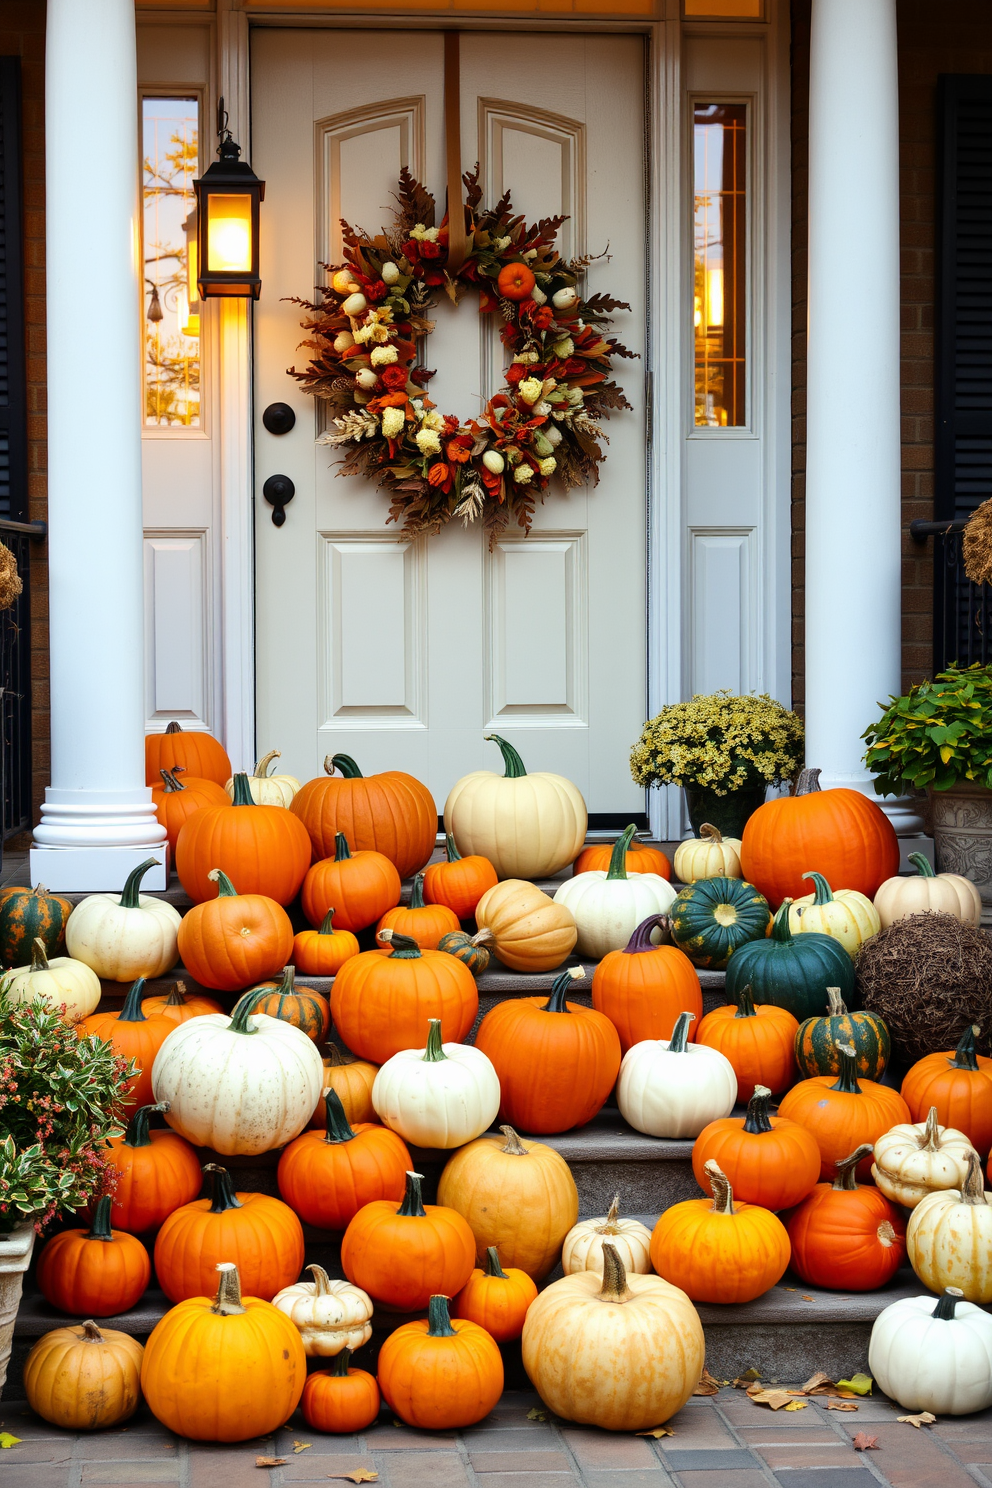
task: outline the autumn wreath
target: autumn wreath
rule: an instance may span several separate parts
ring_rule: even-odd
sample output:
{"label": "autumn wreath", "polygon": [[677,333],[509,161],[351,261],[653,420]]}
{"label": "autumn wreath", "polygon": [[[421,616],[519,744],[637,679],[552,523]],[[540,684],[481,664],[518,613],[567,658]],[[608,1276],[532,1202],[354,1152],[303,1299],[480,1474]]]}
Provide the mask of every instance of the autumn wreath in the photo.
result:
{"label": "autumn wreath", "polygon": [[[303,323],[312,357],[306,370],[288,369],[308,393],[326,401],[333,426],[322,442],[347,448],[340,473],[371,477],[392,496],[388,520],[402,520],[406,533],[436,532],[453,517],[484,521],[492,541],[512,517],[529,530],[537,499],[556,477],[566,489],[597,479],[606,440],[598,420],[631,406],[611,376],[612,358],[636,356],[604,332],[612,312],[630,307],[601,293],[584,300],[576,286],[590,258],[562,259],[553,244],[564,217],[548,218],[531,227],[513,213],[509,191],[491,210],[480,210],[479,168],[465,176],[466,255],[455,272],[448,268],[448,217],[434,227],[435,199],[405,170],[401,173],[393,228],[374,237],[343,222],[345,263],[327,268],[329,283],[317,288],[315,301],[294,300],[308,311]],[[443,287],[456,305],[470,287],[478,291],[480,313],[502,315],[501,339],[511,358],[503,388],[467,423],[440,412],[425,391],[434,373],[418,363],[417,341],[435,328],[428,316],[435,292]]]}

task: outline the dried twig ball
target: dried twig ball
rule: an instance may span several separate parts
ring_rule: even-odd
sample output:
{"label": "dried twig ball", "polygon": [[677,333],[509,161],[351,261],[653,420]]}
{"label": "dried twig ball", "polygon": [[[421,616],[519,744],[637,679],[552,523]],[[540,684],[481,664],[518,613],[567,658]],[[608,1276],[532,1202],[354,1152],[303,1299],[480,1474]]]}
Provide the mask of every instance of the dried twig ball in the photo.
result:
{"label": "dried twig ball", "polygon": [[23,583],[18,573],[15,556],[10,549],[0,541],[0,611],[10,608],[23,590]]}
{"label": "dried twig ball", "polygon": [[963,533],[963,561],[966,574],[976,585],[992,582],[992,497],[981,504],[969,519]]}
{"label": "dried twig ball", "polygon": [[889,1029],[895,1056],[911,1063],[933,1052],[954,1048],[968,1024],[978,1024],[981,1031],[976,1041],[981,1053],[992,1053],[992,939],[981,929],[963,924],[950,914],[930,912],[902,918],[867,941],[859,950],[856,962],[857,985],[865,1008],[883,1017]]}

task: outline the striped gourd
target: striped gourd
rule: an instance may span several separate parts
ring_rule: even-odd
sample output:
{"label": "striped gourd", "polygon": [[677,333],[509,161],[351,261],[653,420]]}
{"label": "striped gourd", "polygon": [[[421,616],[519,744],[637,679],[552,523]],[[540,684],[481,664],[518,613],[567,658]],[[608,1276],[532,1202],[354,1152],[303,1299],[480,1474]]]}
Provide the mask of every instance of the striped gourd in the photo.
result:
{"label": "striped gourd", "polygon": [[890,1053],[890,1036],[886,1025],[881,1017],[866,1011],[848,1012],[838,987],[829,987],[827,991],[830,1011],[824,1016],[810,1017],[801,1024],[796,1035],[795,1046],[796,1060],[803,1077],[839,1074],[841,1063],[837,1045],[844,1044],[854,1046],[857,1076],[876,1081],[880,1079],[886,1067]]}
{"label": "striped gourd", "polygon": [[453,956],[467,965],[473,976],[478,976],[487,969],[490,961],[490,954],[486,942],[491,938],[485,930],[473,938],[461,930],[447,932],[438,942],[437,949]]}
{"label": "striped gourd", "polygon": [[4,967],[27,965],[31,960],[34,939],[42,939],[48,958],[65,954],[64,930],[73,906],[69,900],[50,893],[42,885],[35,888],[13,886],[0,891],[0,958]]}

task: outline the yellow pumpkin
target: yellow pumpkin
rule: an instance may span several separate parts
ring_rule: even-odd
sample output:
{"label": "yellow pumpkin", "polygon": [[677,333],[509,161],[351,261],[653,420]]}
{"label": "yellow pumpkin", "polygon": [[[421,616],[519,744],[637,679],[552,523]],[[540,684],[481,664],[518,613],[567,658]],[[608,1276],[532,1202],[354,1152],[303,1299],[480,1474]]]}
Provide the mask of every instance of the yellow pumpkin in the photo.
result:
{"label": "yellow pumpkin", "polygon": [[803,873],[802,878],[814,880],[815,893],[794,900],[789,911],[789,926],[793,935],[804,933],[820,933],[829,935],[838,941],[853,959],[864,942],[879,932],[881,925],[879,915],[871,900],[858,891],[841,889],[834,892],[821,873],[813,871]]}
{"label": "yellow pumpkin", "polygon": [[13,1002],[43,1001],[56,1008],[64,1003],[66,1021],[75,1025],[95,1011],[101,999],[101,984],[97,973],[84,963],[68,957],[47,957],[43,940],[39,937],[33,941],[31,965],[13,969],[9,974],[8,992]]}
{"label": "yellow pumpkin", "polygon": [[497,743],[504,757],[505,773],[502,777],[490,771],[475,771],[457,781],[448,795],[444,812],[445,831],[451,834],[461,855],[479,855],[490,860],[500,878],[551,877],[575,859],[584,844],[587,825],[586,805],[576,785],[559,775],[542,771],[528,774],[516,749],[497,735],[486,735],[487,740]]}
{"label": "yellow pumpkin", "polygon": [[55,1329],[42,1336],[32,1347],[24,1366],[24,1386],[29,1405],[43,1419],[61,1429],[71,1431],[108,1429],[132,1417],[140,1400],[140,1372],[144,1347],[128,1334],[114,1330],[98,1328],[92,1320],[81,1324]]}
{"label": "yellow pumpkin", "polygon": [[[271,750],[255,764],[253,773],[247,777],[249,790],[254,803],[260,805],[270,805],[288,808],[296,795],[302,788],[302,782],[287,774],[271,775],[267,772],[272,762],[282,756],[280,750]],[[224,785],[226,792],[233,802],[234,782],[233,777]]]}
{"label": "yellow pumpkin", "polygon": [[476,920],[480,933],[473,939],[480,944],[489,944],[503,963],[514,970],[526,972],[547,972],[559,967],[575,947],[578,932],[575,920],[567,906],[557,903],[531,883],[513,878],[505,880],[486,892],[476,907]]}
{"label": "yellow pumpkin", "polygon": [[716,827],[703,823],[700,828],[700,837],[681,842],[675,852],[673,868],[675,878],[682,883],[689,884],[708,879],[722,877],[744,879],[740,861],[741,839],[724,838]]}
{"label": "yellow pumpkin", "polygon": [[980,926],[982,902],[978,889],[967,877],[949,873],[935,874],[929,861],[923,853],[912,853],[908,859],[918,870],[918,876],[897,876],[883,881],[873,899],[883,929],[895,922],[910,915],[931,911],[949,913],[963,923]]}

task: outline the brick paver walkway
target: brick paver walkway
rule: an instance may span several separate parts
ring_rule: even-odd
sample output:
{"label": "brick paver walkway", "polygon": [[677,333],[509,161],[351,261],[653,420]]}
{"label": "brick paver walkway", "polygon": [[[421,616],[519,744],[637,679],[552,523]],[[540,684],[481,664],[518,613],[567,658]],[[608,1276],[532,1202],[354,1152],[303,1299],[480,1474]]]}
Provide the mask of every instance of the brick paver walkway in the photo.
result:
{"label": "brick paver walkway", "polygon": [[[814,1399],[801,1411],[787,1413],[753,1405],[741,1392],[724,1388],[716,1398],[696,1398],[670,1423],[675,1435],[658,1440],[624,1436],[528,1418],[538,1399],[520,1392],[508,1392],[490,1417],[469,1431],[431,1436],[392,1425],[388,1416],[362,1437],[336,1438],[320,1435],[294,1423],[274,1437],[230,1447],[193,1446],[169,1434],[144,1411],[124,1429],[88,1436],[57,1432],[17,1403],[0,1403],[3,1429],[23,1438],[22,1444],[0,1453],[1,1488],[99,1488],[103,1485],[175,1484],[177,1488],[278,1488],[326,1481],[362,1468],[376,1472],[383,1488],[669,1488],[899,1488],[992,1488],[992,1411],[919,1430],[895,1420],[904,1411],[883,1400],[861,1400],[857,1413],[830,1412]],[[877,1449],[859,1452],[851,1444],[858,1431],[877,1438]],[[261,1455],[288,1458],[284,1466],[258,1469],[254,1460]],[[310,1443],[306,1450],[294,1454],[294,1443]]]}

